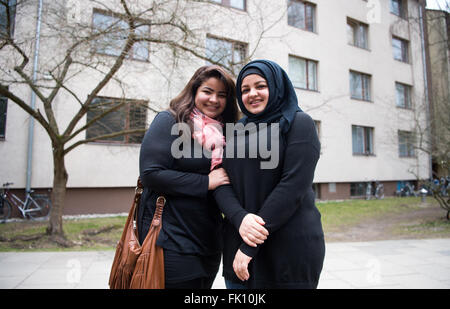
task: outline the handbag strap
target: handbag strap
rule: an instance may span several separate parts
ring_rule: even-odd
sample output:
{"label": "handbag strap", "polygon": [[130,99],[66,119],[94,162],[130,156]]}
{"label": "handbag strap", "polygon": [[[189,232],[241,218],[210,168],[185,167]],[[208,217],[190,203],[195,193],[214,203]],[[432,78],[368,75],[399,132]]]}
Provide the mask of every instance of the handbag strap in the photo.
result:
{"label": "handbag strap", "polygon": [[[136,232],[137,226],[137,220],[138,212],[137,210],[140,205],[140,202],[141,198],[144,188],[139,176],[137,181],[137,185],[135,189],[135,197],[134,202],[135,206],[133,224],[133,228]],[[154,216],[152,220],[152,225],[156,226],[155,227],[160,225],[162,216],[163,209],[166,202],[166,198],[162,195],[157,197],[156,203],[156,207]]]}
{"label": "handbag strap", "polygon": [[164,196],[158,196],[158,197],[156,201],[156,207],[154,216],[152,221],[152,225],[153,225],[156,227],[160,225],[161,221],[162,214],[164,206],[166,202],[166,200]]}
{"label": "handbag strap", "polygon": [[142,196],[144,188],[139,176],[135,190],[134,205],[133,224],[133,230],[136,231],[137,227],[137,223],[138,209],[140,205],[141,196]]}

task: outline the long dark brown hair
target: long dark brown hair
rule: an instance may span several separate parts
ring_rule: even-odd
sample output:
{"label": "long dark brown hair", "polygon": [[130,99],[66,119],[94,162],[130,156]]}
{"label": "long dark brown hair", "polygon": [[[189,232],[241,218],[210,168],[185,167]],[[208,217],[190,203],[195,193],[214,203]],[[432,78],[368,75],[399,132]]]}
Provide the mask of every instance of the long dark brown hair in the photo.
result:
{"label": "long dark brown hair", "polygon": [[235,84],[233,79],[229,73],[219,66],[215,65],[207,65],[199,68],[192,77],[180,94],[170,101],[169,111],[174,115],[177,122],[183,122],[188,124],[192,128],[192,120],[190,119],[190,115],[195,106],[195,102],[194,102],[197,91],[201,84],[210,78],[216,78],[224,83],[226,90],[226,106],[223,113],[220,115],[222,123],[233,123],[237,121],[238,117],[238,109],[236,101],[236,97]]}

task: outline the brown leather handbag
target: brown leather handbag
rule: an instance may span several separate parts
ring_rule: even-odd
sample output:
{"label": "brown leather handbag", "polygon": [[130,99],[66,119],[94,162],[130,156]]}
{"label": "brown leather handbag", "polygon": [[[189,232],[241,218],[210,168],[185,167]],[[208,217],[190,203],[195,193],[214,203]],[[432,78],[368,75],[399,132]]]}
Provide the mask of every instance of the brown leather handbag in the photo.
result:
{"label": "brown leather handbag", "polygon": [[125,227],[120,240],[118,243],[110,274],[109,285],[111,289],[164,289],[165,284],[164,277],[164,262],[163,249],[155,244],[160,231],[162,223],[162,213],[166,201],[164,196],[158,196],[156,203],[156,210],[150,227],[147,235],[141,246],[139,243],[139,239],[137,231],[137,219],[138,209],[143,191],[143,186],[139,178],[138,180],[134,200],[126,222]]}

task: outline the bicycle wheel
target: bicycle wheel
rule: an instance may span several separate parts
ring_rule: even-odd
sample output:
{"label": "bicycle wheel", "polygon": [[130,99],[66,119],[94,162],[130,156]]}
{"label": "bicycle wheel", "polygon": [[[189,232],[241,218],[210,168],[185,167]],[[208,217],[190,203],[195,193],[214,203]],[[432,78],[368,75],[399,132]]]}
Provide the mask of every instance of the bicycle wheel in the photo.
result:
{"label": "bicycle wheel", "polygon": [[26,210],[26,215],[31,219],[40,218],[44,218],[48,217],[49,214],[51,209],[51,202],[49,198],[45,197],[35,197],[31,199],[30,199],[27,205]]}
{"label": "bicycle wheel", "polygon": [[3,223],[10,217],[12,208],[9,202],[6,200],[2,198],[0,200],[0,223]]}

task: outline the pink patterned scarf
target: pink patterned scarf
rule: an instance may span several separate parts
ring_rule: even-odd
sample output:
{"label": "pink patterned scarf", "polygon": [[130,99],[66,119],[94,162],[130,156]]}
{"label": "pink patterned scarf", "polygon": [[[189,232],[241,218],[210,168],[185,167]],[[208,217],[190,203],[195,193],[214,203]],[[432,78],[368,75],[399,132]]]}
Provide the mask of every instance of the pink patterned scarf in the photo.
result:
{"label": "pink patterned scarf", "polygon": [[197,141],[203,147],[212,152],[211,169],[212,170],[218,165],[222,163],[223,149],[225,145],[225,139],[223,135],[223,125],[221,122],[211,118],[207,116],[202,113],[196,108],[194,108],[190,116],[193,122],[194,126],[194,131],[192,135],[193,139]]}

